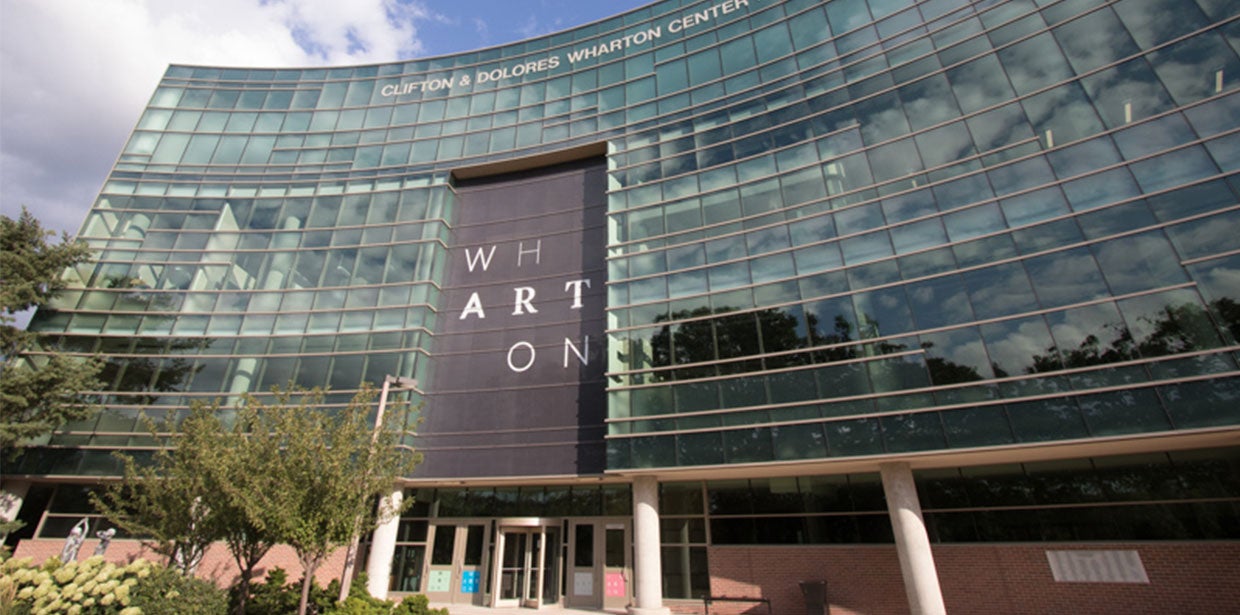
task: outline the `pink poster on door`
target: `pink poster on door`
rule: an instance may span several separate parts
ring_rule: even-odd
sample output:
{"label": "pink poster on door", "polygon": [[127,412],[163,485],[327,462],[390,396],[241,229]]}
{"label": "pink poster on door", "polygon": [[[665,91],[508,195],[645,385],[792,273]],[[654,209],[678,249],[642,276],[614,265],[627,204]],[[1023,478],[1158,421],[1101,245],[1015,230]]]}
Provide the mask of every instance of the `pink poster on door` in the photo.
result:
{"label": "pink poster on door", "polygon": [[605,595],[611,597],[622,597],[626,595],[626,584],[624,575],[621,573],[609,573],[605,575]]}

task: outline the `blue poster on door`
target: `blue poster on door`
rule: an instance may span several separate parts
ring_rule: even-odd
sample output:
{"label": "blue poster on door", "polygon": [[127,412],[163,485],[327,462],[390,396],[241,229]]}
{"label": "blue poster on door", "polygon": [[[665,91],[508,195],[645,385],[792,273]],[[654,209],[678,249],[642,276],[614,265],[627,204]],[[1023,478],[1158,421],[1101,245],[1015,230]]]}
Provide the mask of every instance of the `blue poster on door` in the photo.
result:
{"label": "blue poster on door", "polygon": [[478,593],[479,589],[479,571],[463,571],[461,582],[461,593]]}

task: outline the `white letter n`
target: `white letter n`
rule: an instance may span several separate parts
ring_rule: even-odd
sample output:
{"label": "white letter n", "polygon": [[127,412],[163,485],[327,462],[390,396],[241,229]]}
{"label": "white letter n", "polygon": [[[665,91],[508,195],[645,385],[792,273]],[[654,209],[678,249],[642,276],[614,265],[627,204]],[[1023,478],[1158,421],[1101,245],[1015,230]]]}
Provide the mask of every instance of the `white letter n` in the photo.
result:
{"label": "white letter n", "polygon": [[583,344],[584,350],[580,350],[573,344],[572,340],[566,337],[564,341],[563,365],[564,369],[568,367],[570,349],[582,365],[589,365],[589,360],[587,356],[589,353],[589,336],[585,336]]}

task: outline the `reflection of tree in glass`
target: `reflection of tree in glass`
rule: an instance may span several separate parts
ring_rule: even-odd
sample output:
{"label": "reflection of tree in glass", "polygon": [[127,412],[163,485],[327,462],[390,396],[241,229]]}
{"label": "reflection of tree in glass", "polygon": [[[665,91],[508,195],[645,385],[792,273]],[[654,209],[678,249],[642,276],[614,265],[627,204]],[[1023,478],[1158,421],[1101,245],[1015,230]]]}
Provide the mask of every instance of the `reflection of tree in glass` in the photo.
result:
{"label": "reflection of tree in glass", "polygon": [[[852,333],[853,327],[846,317],[840,314],[836,314],[833,319],[833,328],[829,334],[819,330],[817,315],[809,314],[807,318],[814,346],[829,346],[814,352],[814,359],[816,363],[827,363],[852,359],[859,357],[858,347],[854,345],[842,346],[853,341]],[[869,316],[863,316],[867,321]]]}
{"label": "reflection of tree in glass", "polygon": [[[806,313],[807,334],[802,335],[797,315],[777,308],[741,313],[730,307],[715,308],[701,307],[658,317],[660,321],[683,321],[676,324],[666,324],[650,338],[650,367],[658,368],[685,366],[674,373],[677,380],[717,375],[712,366],[705,365],[716,361],[766,355],[762,362],[734,362],[726,372],[735,373],[813,364],[821,365],[907,351],[909,346],[888,339],[861,345],[857,342],[876,335],[879,323],[867,314],[858,315],[863,325],[857,333],[847,317],[838,313],[830,320],[831,328],[824,327],[816,314]],[[1029,374],[1100,365],[1217,347],[1220,342],[1211,315],[1234,337],[1240,337],[1240,303],[1225,297],[1211,303],[1209,312],[1193,303],[1167,306],[1154,318],[1142,317],[1143,330],[1148,331],[1139,341],[1124,323],[1111,323],[1085,338],[1078,347],[1066,350],[1052,345],[1045,353],[1032,356],[1032,365],[1024,370]],[[933,343],[924,341],[925,365],[935,385],[981,381],[987,378],[974,367],[932,354]],[[671,371],[656,372],[655,381],[673,380]],[[992,365],[996,378],[1011,376],[997,365]],[[843,371],[831,377],[849,378]],[[773,358],[771,353],[787,353]]]}
{"label": "reflection of tree in glass", "polygon": [[[927,354],[925,360],[932,382],[937,385],[978,381],[985,379],[974,367],[956,363],[943,357]],[[929,342],[922,343],[922,348],[928,351],[935,345]]]}
{"label": "reflection of tree in glass", "polygon": [[151,355],[121,357],[104,355],[105,365],[99,377],[105,382],[113,383],[114,390],[124,394],[125,403],[148,405],[155,403],[162,394],[181,391],[192,375],[198,371],[192,360],[180,357],[168,359],[160,358],[163,355],[206,346],[210,343],[204,340],[168,340],[150,337],[141,337],[136,339],[128,352],[138,355]]}
{"label": "reflection of tree in glass", "polygon": [[1240,340],[1240,303],[1228,297],[1224,297],[1215,301],[1210,304],[1213,312],[1226,332],[1230,333],[1232,340]]}
{"label": "reflection of tree in glass", "polygon": [[[701,307],[673,313],[670,317],[660,316],[658,320],[688,320],[675,325],[665,325],[651,338],[652,350],[652,367],[664,367],[709,362],[717,359],[729,359],[808,348],[810,342],[798,332],[798,318],[780,309],[767,309],[735,315],[736,308],[727,307],[715,308]],[[779,366],[806,364],[810,362],[808,357],[793,354],[779,360]],[[717,313],[717,318],[702,318]],[[816,321],[811,315],[811,328]]]}
{"label": "reflection of tree in glass", "polygon": [[[193,360],[177,356],[197,350],[204,350],[212,344],[209,338],[172,338],[144,336],[117,340],[115,344],[103,343],[105,365],[100,374],[101,381],[112,385],[113,390],[123,393],[149,393],[144,395],[125,395],[123,403],[149,405],[157,402],[161,394],[181,391],[192,375],[200,369],[194,365]],[[147,285],[138,277],[114,276],[105,280],[105,288],[128,289],[116,302],[115,310],[141,312],[140,318],[147,324],[159,321],[172,321],[175,317],[167,312],[175,310],[173,295],[166,293],[152,293]],[[114,349],[115,354],[110,356],[106,352]],[[165,329],[170,327],[155,326],[150,328]]]}
{"label": "reflection of tree in glass", "polygon": [[[1137,341],[1130,329],[1122,323],[1110,323],[1103,328],[1115,333],[1113,341],[1104,345],[1096,334],[1087,336],[1076,349],[1061,349],[1056,345],[1049,347],[1045,354],[1035,355],[1031,366],[1026,369],[1026,373],[1039,373],[1100,365],[1131,360],[1143,357],[1149,358],[1217,347],[1219,343],[1218,333],[1206,310],[1196,304],[1166,305],[1156,319],[1141,318],[1151,333]],[[1211,310],[1219,319],[1221,327],[1233,335],[1240,331],[1240,304],[1229,298],[1223,298],[1210,303]]]}

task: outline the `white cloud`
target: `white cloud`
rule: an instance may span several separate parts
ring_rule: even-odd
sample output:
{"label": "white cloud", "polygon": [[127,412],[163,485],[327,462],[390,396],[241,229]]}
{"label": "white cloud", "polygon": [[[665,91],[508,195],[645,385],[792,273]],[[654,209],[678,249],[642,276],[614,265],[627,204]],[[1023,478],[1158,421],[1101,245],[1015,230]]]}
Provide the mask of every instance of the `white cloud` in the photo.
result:
{"label": "white cloud", "polygon": [[515,29],[522,39],[527,39],[551,33],[563,29],[564,23],[562,19],[557,17],[549,23],[542,23],[535,14],[531,13],[526,20]]}
{"label": "white cloud", "polygon": [[296,66],[364,64],[412,57],[423,52],[418,36],[418,23],[437,19],[418,2],[393,0],[212,0],[5,0],[0,7],[0,207],[9,216],[25,203],[52,228],[75,231],[160,77],[170,63],[234,66]]}
{"label": "white cloud", "polygon": [[489,44],[491,39],[489,25],[483,18],[475,17],[472,19],[475,31],[484,45]]}

